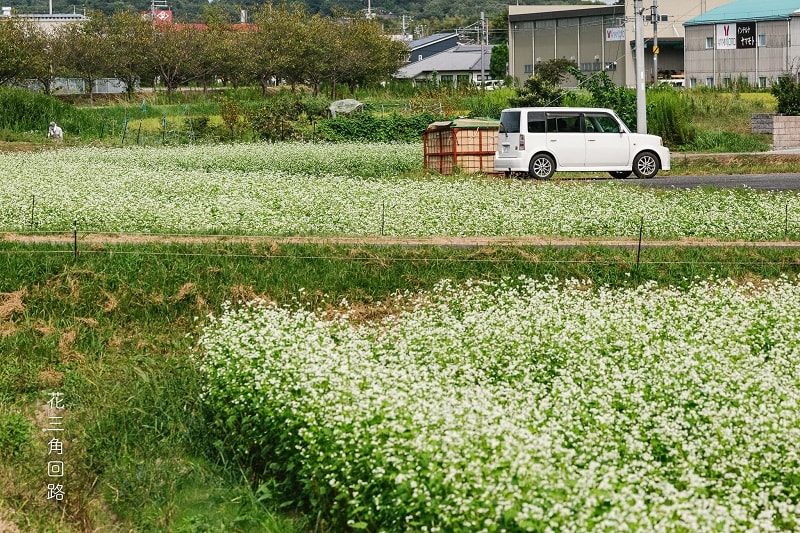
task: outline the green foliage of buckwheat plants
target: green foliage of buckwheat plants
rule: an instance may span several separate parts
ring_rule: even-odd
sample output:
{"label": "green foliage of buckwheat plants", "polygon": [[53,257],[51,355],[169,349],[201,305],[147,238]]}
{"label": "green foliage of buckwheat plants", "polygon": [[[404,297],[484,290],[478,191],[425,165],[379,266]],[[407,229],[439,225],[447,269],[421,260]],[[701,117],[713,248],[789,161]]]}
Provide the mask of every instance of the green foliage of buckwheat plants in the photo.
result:
{"label": "green foliage of buckwheat plants", "polygon": [[800,508],[800,386],[796,378],[800,369],[800,284],[796,278],[737,285],[727,280],[694,281],[685,291],[652,283],[618,290],[582,282],[520,279],[456,285],[444,281],[429,294],[404,295],[408,310],[376,323],[350,323],[346,306],[340,314],[257,303],[227,309],[209,320],[196,354],[204,380],[203,398],[224,452],[254,470],[255,477],[275,480],[275,489],[324,519],[332,530],[413,531],[691,531],[796,530]]}

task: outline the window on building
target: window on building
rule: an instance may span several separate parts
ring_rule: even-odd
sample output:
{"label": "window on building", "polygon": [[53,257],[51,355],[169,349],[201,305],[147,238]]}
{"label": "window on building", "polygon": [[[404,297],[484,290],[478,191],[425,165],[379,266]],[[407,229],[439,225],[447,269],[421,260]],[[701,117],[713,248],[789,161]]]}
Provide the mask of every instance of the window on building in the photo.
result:
{"label": "window on building", "polygon": [[731,87],[731,78],[729,77],[724,77],[723,80],[723,87],[727,88]]}
{"label": "window on building", "polygon": [[690,78],[689,88],[696,87],[697,85],[697,79],[695,78]]}
{"label": "window on building", "polygon": [[524,67],[524,73],[527,74],[532,74],[533,72],[533,65],[531,64],[525,64]]}
{"label": "window on building", "polygon": [[457,83],[459,86],[468,84],[469,82],[469,75],[464,74],[460,74],[456,76]]}
{"label": "window on building", "polygon": [[712,77],[706,77],[706,86],[710,87],[714,87],[714,78]]}
{"label": "window on building", "polygon": [[705,42],[705,48],[708,49],[713,49],[714,45],[714,42],[713,37],[706,37]]}
{"label": "window on building", "polygon": [[766,47],[767,41],[766,34],[759,34],[757,37],[757,46],[760,47]]}
{"label": "window on building", "polygon": [[452,83],[454,78],[453,79],[453,75],[442,74],[440,78],[441,82],[446,83]]}
{"label": "window on building", "polygon": [[762,76],[763,77],[759,77],[758,82],[759,89],[760,88],[766,88],[767,86],[767,78]]}

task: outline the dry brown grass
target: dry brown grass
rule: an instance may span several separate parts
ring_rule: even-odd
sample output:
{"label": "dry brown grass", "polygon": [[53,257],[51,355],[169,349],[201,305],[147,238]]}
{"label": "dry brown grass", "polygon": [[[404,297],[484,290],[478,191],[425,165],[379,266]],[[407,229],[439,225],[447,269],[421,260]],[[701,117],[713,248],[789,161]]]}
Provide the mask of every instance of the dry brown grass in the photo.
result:
{"label": "dry brown grass", "polygon": [[23,300],[27,295],[27,291],[24,289],[9,293],[0,293],[0,321],[9,320],[14,314],[23,312],[25,308]]}

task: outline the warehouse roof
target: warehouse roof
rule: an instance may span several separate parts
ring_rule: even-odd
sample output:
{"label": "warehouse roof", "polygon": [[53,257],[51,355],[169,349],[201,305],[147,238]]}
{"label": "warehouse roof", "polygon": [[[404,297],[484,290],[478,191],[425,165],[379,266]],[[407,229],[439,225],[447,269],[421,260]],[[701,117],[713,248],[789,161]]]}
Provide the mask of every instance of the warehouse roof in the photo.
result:
{"label": "warehouse roof", "polygon": [[739,22],[773,20],[786,20],[795,15],[800,16],[800,0],[770,0],[766,2],[762,0],[736,0],[706,12],[685,22],[686,26],[733,22]]}

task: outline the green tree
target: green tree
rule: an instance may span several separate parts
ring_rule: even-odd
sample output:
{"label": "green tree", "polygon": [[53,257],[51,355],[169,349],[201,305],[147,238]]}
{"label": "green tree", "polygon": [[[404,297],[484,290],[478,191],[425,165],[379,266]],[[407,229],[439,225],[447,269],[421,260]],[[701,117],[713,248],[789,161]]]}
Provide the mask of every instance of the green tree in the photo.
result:
{"label": "green tree", "polygon": [[[338,35],[336,41],[337,46],[333,53],[339,66],[338,73],[341,81],[346,82],[353,92],[357,86],[363,86],[387,79],[403,65],[408,49],[404,43],[390,39],[385,35],[377,22],[355,15],[342,24],[333,24],[332,31]],[[332,82],[333,93],[331,99],[336,99],[335,87]]]}
{"label": "green tree", "polygon": [[155,35],[152,24],[133,11],[123,11],[114,14],[109,18],[105,40],[112,64],[113,76],[126,84],[126,92],[130,100],[133,96],[135,91],[141,80],[151,75],[153,71],[154,60],[151,51],[153,47]]}
{"label": "green tree", "polygon": [[505,79],[507,76],[507,69],[509,58],[509,50],[507,44],[497,44],[492,47],[489,72],[491,79]]}
{"label": "green tree", "polygon": [[26,64],[29,60],[25,44],[29,28],[22,20],[15,17],[0,18],[0,84],[3,84],[20,79],[21,75],[25,71]]}
{"label": "green tree", "polygon": [[610,108],[614,110],[633,131],[635,131],[637,122],[636,95],[635,90],[617,86],[605,72],[601,72],[588,76],[581,72],[575,65],[568,70],[578,81],[580,87],[588,91],[591,96],[591,105],[597,107]]}
{"label": "green tree", "polygon": [[246,34],[247,52],[245,60],[249,66],[249,71],[253,79],[258,80],[265,96],[268,88],[284,78],[293,84],[303,80],[303,66],[310,58],[306,58],[306,37],[312,41],[324,39],[321,35],[317,35],[308,28],[308,16],[303,8],[296,6],[290,6],[284,3],[278,6],[267,5],[256,11],[252,19],[259,30]]}
{"label": "green tree", "polygon": [[567,92],[560,86],[570,71],[570,67],[576,66],[574,62],[564,59],[555,59],[538,64],[535,74],[527,79],[520,90],[518,96],[509,100],[511,105],[523,107],[557,106],[562,104]]}
{"label": "green tree", "polygon": [[190,26],[184,27],[169,25],[158,25],[156,30],[151,51],[155,73],[164,84],[169,96],[182,84],[197,78],[199,70],[197,56],[201,51],[199,29]]}
{"label": "green tree", "polygon": [[106,38],[109,32],[109,19],[103,12],[94,11],[89,14],[89,20],[79,24],[70,24],[62,26],[57,30],[57,39],[61,39],[67,46],[63,64],[66,74],[80,78],[84,83],[91,102],[93,102],[94,88],[95,81],[101,78],[110,77],[113,73],[113,64],[108,44]]}

